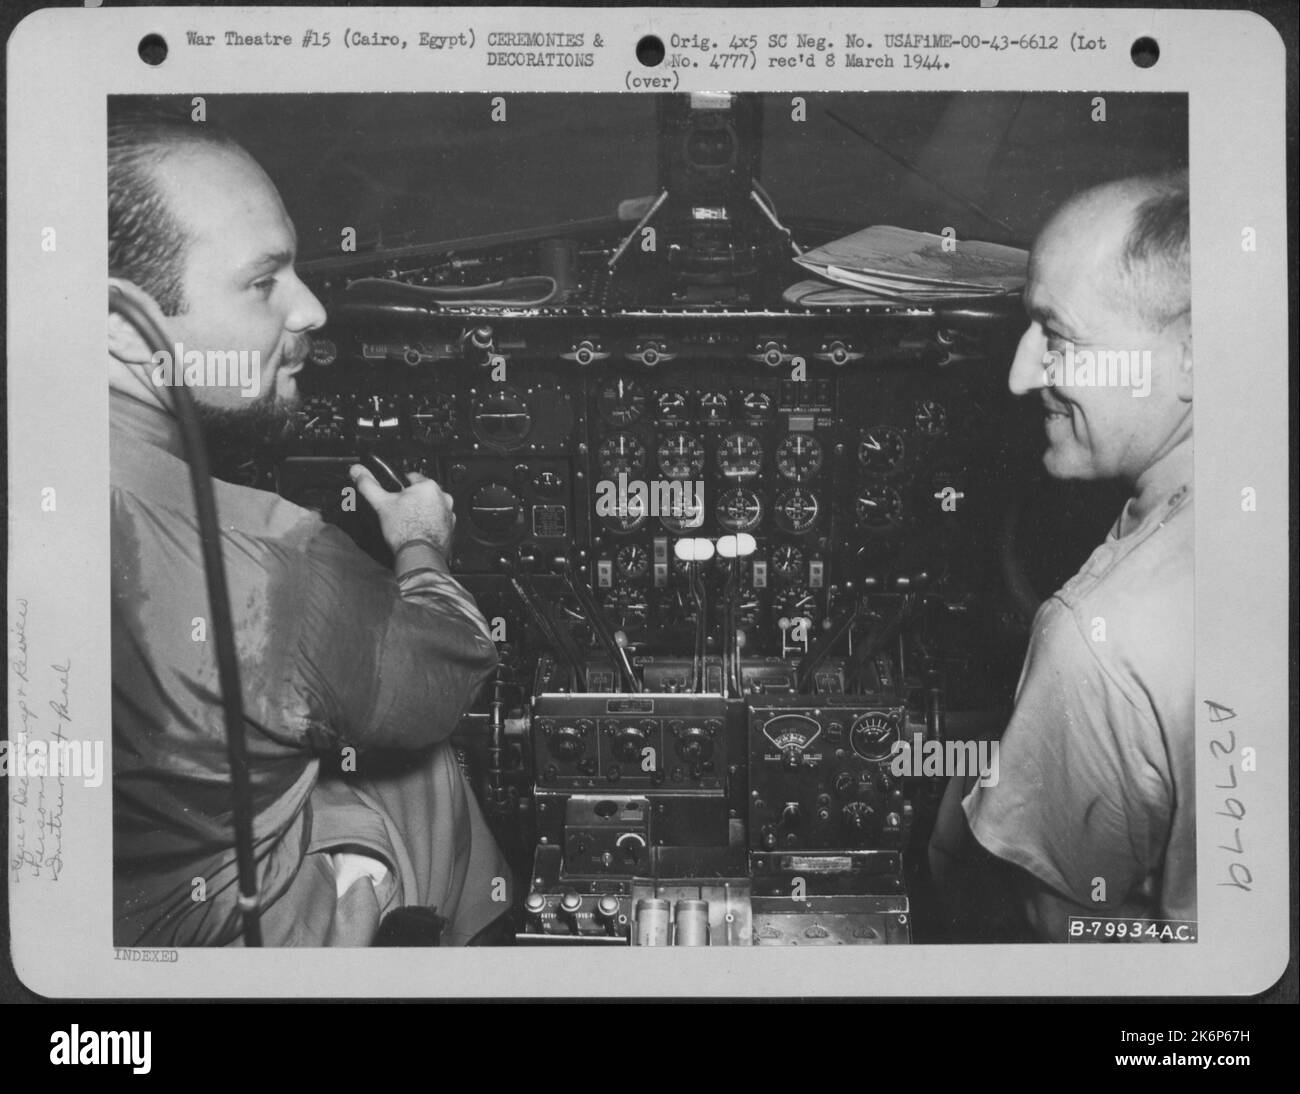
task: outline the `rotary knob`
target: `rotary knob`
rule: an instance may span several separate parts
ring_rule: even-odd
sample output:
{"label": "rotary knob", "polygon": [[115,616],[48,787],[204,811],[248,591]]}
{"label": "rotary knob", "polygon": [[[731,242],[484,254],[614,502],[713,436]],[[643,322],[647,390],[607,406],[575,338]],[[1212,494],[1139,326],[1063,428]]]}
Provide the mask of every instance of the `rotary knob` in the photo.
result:
{"label": "rotary knob", "polygon": [[845,824],[852,832],[860,834],[865,833],[875,812],[871,806],[863,802],[855,801],[843,806],[842,815]]}
{"label": "rotary knob", "polygon": [[582,908],[582,898],[580,894],[573,892],[567,892],[561,898],[559,907],[562,913],[571,916],[575,915]]}
{"label": "rotary knob", "polygon": [[615,735],[614,752],[619,759],[628,762],[637,762],[641,757],[641,753],[646,741],[646,733],[641,727],[634,725],[621,726]]}
{"label": "rotary knob", "polygon": [[676,754],[684,761],[690,763],[700,763],[711,759],[714,745],[704,727],[697,725],[689,725],[682,728],[675,745]]}
{"label": "rotary knob", "polygon": [[637,833],[625,833],[616,840],[616,847],[622,854],[626,864],[634,866],[640,862],[646,850],[647,845],[645,839]]}
{"label": "rotary knob", "polygon": [[585,748],[585,742],[583,734],[578,726],[571,724],[559,726],[552,739],[551,748],[554,753],[559,756],[572,759],[581,755]]}

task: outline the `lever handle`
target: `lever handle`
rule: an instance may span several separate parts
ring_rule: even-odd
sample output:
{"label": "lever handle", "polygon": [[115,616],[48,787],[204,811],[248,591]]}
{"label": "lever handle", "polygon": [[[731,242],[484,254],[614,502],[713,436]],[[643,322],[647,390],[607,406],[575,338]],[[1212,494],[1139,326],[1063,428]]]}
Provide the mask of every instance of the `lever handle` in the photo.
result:
{"label": "lever handle", "polygon": [[374,452],[367,452],[361,456],[360,461],[386,491],[394,493],[399,492],[411,484],[405,475]]}

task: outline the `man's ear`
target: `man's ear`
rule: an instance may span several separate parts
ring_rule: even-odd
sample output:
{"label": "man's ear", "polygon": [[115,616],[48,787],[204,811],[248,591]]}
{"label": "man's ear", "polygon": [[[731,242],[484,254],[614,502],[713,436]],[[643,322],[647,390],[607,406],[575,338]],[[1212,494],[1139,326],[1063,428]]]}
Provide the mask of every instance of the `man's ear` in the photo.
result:
{"label": "man's ear", "polygon": [[[110,308],[108,315],[108,346],[111,357],[123,363],[130,365],[146,365],[152,361],[152,353],[147,342],[133,322]],[[125,287],[131,299],[150,306],[149,310],[156,323],[161,327],[166,322],[155,302],[130,282],[115,278],[109,278],[109,286]]]}

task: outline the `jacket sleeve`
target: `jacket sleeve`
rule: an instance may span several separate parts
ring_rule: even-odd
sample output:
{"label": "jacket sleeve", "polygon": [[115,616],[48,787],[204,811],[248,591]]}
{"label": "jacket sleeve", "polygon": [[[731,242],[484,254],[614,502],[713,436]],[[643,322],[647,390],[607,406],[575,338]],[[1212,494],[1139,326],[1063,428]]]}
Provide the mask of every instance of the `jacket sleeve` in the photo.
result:
{"label": "jacket sleeve", "polygon": [[365,554],[337,529],[326,525],[306,545],[307,564],[297,598],[301,606],[295,659],[308,715],[306,738],[316,747],[330,748],[349,744],[376,747],[421,748],[448,738],[499,660],[483,616],[468,593],[453,578],[440,556],[424,547],[404,550],[396,577]]}

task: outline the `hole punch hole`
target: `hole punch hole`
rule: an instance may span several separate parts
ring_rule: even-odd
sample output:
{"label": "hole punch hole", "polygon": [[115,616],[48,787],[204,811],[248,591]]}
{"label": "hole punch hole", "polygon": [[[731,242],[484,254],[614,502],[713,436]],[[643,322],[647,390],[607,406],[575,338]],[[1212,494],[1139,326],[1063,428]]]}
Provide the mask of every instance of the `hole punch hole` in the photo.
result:
{"label": "hole punch hole", "polygon": [[151,66],[158,66],[164,62],[168,53],[168,47],[164,38],[160,34],[152,33],[142,37],[138,47],[138,54],[142,61]]}
{"label": "hole punch hole", "polygon": [[1144,36],[1135,40],[1131,48],[1131,57],[1134,64],[1140,68],[1151,68],[1157,63],[1160,53],[1158,44],[1154,38]]}
{"label": "hole punch hole", "polygon": [[636,56],[639,63],[645,67],[651,68],[656,67],[663,62],[665,55],[665,48],[661,39],[654,35],[646,35],[639,40],[636,46]]}

